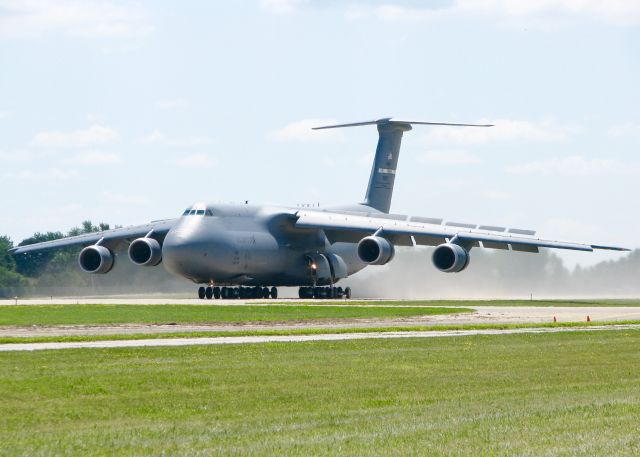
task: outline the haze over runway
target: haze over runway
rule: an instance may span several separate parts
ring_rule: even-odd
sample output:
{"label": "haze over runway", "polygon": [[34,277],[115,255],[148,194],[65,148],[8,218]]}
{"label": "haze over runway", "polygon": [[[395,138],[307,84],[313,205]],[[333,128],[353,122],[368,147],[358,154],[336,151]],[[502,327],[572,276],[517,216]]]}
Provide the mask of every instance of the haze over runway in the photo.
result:
{"label": "haze over runway", "polygon": [[[540,229],[538,234],[636,247],[640,217],[628,198],[639,193],[640,162],[635,153],[640,145],[638,34],[640,7],[633,2],[620,2],[615,6],[585,2],[442,2],[431,9],[413,1],[358,3],[283,0],[247,2],[241,10],[230,4],[141,2],[134,5],[99,0],[73,4],[67,1],[21,5],[10,3],[0,6],[0,137],[0,189],[4,196],[20,196],[0,199],[0,226],[17,242],[36,231],[65,230],[85,219],[125,225],[178,215],[186,206],[198,200],[328,204],[362,197],[376,140],[371,131],[311,132],[312,124],[396,115],[445,121],[490,122],[498,126],[486,132],[459,130],[422,130],[404,141],[392,211],[465,221]],[[561,254],[569,262],[591,263],[620,254]],[[310,171],[332,179],[310,179]]]}

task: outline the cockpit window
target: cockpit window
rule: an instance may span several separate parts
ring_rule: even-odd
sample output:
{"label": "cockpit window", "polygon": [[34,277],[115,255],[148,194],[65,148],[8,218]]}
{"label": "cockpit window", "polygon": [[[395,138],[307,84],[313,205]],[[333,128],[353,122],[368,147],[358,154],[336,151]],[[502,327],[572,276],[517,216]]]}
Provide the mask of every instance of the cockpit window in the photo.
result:
{"label": "cockpit window", "polygon": [[185,216],[189,214],[190,210],[188,207],[183,213],[182,215]]}
{"label": "cockpit window", "polygon": [[213,214],[212,210],[208,209],[207,208],[205,215],[208,216],[213,216]]}
{"label": "cockpit window", "polygon": [[203,210],[197,210],[196,214],[199,215],[204,215],[205,211]]}
{"label": "cockpit window", "polygon": [[196,214],[196,210],[192,210],[194,209],[190,210],[189,214],[191,215],[195,215]]}

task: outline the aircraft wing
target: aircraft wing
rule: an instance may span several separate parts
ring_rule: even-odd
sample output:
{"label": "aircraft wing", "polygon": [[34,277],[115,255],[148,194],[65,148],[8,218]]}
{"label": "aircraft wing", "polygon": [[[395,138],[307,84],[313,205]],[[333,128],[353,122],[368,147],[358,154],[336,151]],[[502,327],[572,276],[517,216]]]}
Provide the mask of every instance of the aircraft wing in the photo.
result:
{"label": "aircraft wing", "polygon": [[101,245],[114,249],[124,242],[143,237],[153,230],[151,237],[163,239],[177,220],[178,219],[168,219],[170,220],[155,221],[147,224],[113,229],[104,231],[88,233],[76,236],[22,246],[15,247],[9,251],[14,255],[43,250],[60,248],[72,246],[88,246],[102,240]]}
{"label": "aircraft wing", "polygon": [[380,213],[361,213],[345,211],[313,211],[301,210],[296,213],[297,220],[295,226],[302,228],[323,229],[330,242],[356,242],[364,237],[376,233],[398,246],[410,246],[419,245],[436,246],[449,241],[456,237],[456,242],[464,247],[479,247],[537,253],[539,247],[584,251],[603,250],[628,251],[629,249],[619,247],[552,240],[537,238],[534,231],[494,226],[449,222],[439,219]]}

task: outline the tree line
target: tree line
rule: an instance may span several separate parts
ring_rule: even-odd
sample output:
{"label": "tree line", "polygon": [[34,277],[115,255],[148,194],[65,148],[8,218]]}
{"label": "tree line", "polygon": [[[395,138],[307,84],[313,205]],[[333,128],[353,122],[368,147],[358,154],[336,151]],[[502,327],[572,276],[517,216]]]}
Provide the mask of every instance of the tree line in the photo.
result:
{"label": "tree line", "polygon": [[[83,281],[82,275],[75,275],[69,267],[77,261],[78,247],[73,247],[29,253],[13,256],[9,251],[15,246],[11,238],[5,235],[0,237],[0,297],[6,298],[15,296],[19,292],[23,292],[31,288],[36,288],[42,284],[49,284],[55,282],[63,283],[70,279]],[[71,228],[66,234],[60,231],[43,233],[37,232],[32,236],[21,241],[17,246],[22,246],[100,231],[109,230],[111,225],[104,223],[94,224],[89,220],[85,220],[80,226]]]}

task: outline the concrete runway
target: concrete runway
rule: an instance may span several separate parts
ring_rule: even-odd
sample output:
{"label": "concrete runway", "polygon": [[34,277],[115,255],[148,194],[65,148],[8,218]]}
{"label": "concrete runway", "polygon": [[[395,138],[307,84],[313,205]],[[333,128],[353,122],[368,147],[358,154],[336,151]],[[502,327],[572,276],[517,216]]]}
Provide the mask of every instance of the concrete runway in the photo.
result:
{"label": "concrete runway", "polygon": [[169,347],[203,345],[245,344],[302,342],[319,341],[336,341],[370,339],[429,338],[448,337],[457,337],[479,335],[535,334],[585,331],[620,330],[635,330],[640,329],[640,325],[617,325],[613,326],[594,326],[579,328],[538,328],[494,330],[425,331],[413,332],[387,332],[336,334],[303,335],[281,336],[248,336],[226,337],[131,340],[80,342],[24,343],[10,344],[0,344],[0,352],[52,350],[88,348],[122,348],[145,347]]}

